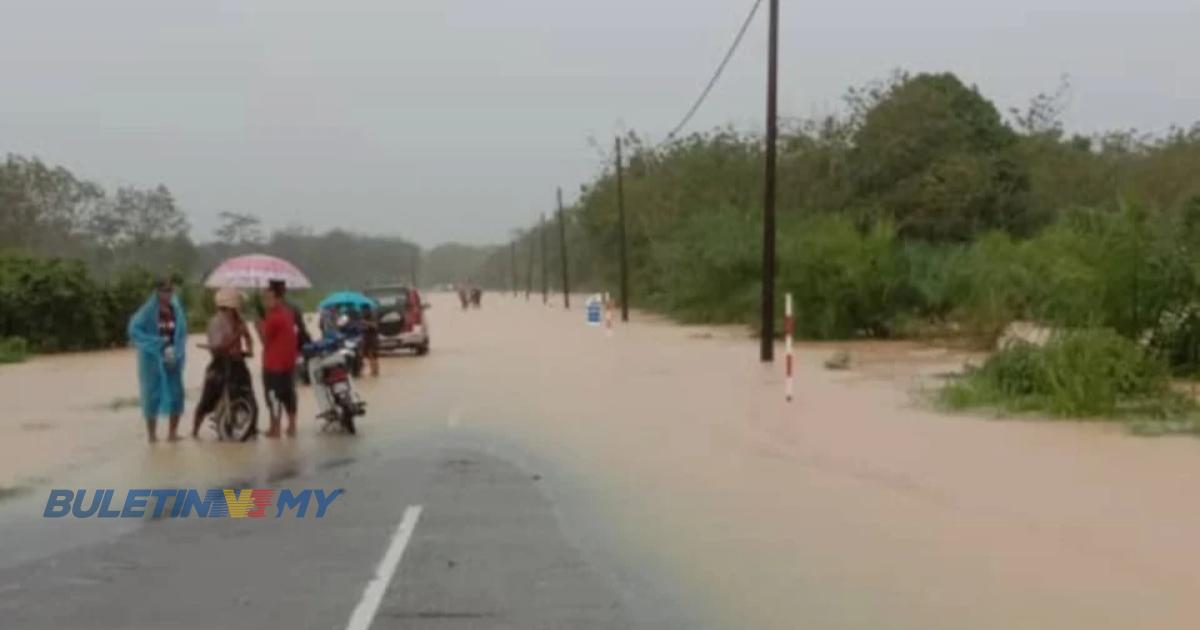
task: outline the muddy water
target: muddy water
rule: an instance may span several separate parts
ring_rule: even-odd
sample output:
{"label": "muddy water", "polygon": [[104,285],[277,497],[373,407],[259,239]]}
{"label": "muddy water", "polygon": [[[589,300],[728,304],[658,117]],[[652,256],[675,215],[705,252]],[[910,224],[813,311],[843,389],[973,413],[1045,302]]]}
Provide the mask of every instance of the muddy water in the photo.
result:
{"label": "muddy water", "polygon": [[[370,406],[365,435],[355,440],[319,434],[307,419],[298,439],[232,445],[211,442],[143,445],[138,408],[112,403],[135,393],[133,356],[126,352],[40,358],[26,365],[0,367],[0,390],[11,411],[0,418],[0,486],[109,485],[120,487],[269,480],[386,453],[389,445],[427,432],[496,437],[554,464],[571,477],[565,502],[580,515],[578,537],[607,536],[631,561],[655,567],[655,579],[669,580],[720,627],[791,628],[1192,628],[1200,618],[1198,547],[1190,533],[1200,530],[1200,511],[1191,497],[1200,479],[1200,443],[1190,439],[1138,440],[1105,425],[992,421],[934,414],[915,402],[913,392],[930,375],[957,367],[965,356],[907,345],[866,346],[855,351],[863,361],[849,372],[829,372],[820,365],[832,346],[801,346],[796,402],[784,403],[780,371],[757,364],[754,344],[734,330],[682,328],[651,320],[620,328],[612,338],[583,325],[583,313],[488,295],[483,312],[462,313],[448,296],[435,297],[433,355],[386,360],[383,378],[360,383]],[[202,360],[193,353],[187,383],[198,388]]]}

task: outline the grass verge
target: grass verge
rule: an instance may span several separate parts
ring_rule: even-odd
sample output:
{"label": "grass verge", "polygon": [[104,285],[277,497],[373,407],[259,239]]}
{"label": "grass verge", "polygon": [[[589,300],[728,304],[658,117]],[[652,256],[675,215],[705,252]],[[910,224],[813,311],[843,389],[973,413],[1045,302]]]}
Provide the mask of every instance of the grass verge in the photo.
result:
{"label": "grass verge", "polygon": [[1133,421],[1138,433],[1193,432],[1197,430],[1197,405],[1193,399],[1171,388],[1170,371],[1163,362],[1140,346],[1108,329],[1087,329],[1060,333],[1042,347],[1021,343],[992,355],[983,366],[956,379],[941,390],[938,397],[941,406],[953,410],[990,408],[1009,413],[1040,413],[1059,418],[1118,419]]}
{"label": "grass verge", "polygon": [[29,350],[28,345],[25,339],[21,337],[9,337],[5,338],[0,338],[0,364],[15,363],[25,362],[29,355]]}

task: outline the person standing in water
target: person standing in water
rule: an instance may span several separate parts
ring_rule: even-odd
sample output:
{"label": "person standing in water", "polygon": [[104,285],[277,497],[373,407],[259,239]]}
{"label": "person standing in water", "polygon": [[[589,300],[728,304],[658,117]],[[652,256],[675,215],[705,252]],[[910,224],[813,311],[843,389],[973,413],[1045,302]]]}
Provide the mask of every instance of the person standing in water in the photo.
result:
{"label": "person standing in water", "polygon": [[186,318],[181,302],[175,294],[172,280],[164,279],[157,283],[155,293],[132,316],[128,324],[127,331],[130,340],[137,350],[141,405],[149,442],[157,442],[157,420],[160,414],[166,413],[170,417],[168,440],[178,440],[178,427],[184,404],[182,376],[186,352]]}
{"label": "person standing in water", "polygon": [[298,337],[293,312],[283,300],[284,288],[272,282],[270,287],[263,295],[263,303],[266,308],[265,315],[259,325],[259,332],[263,347],[263,377],[264,391],[270,416],[270,428],[265,435],[269,438],[279,438],[282,412],[286,411],[288,418],[287,434],[294,437],[296,428],[297,398],[295,383],[295,366],[298,354]]}

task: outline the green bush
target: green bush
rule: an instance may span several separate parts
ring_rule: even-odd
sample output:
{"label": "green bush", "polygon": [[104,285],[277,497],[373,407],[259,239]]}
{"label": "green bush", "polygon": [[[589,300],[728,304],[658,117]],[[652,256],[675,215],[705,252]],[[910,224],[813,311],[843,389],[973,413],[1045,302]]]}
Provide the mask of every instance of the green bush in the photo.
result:
{"label": "green bush", "polygon": [[[18,337],[24,340],[29,352],[69,351],[120,346],[127,343],[127,324],[130,317],[144,302],[153,290],[154,274],[144,269],[130,268],[103,282],[92,277],[82,262],[75,260],[49,259],[4,254],[0,258],[0,338]],[[193,327],[205,321],[211,307],[206,293],[201,287],[180,283],[178,289]]]}
{"label": "green bush", "polygon": [[19,256],[0,257],[0,337],[17,336],[25,338],[33,351],[77,350],[101,345],[103,330],[103,295],[96,283],[90,278],[83,263],[75,260],[41,259]]}
{"label": "green bush", "polygon": [[99,344],[106,347],[122,345],[127,341],[127,326],[129,317],[145,302],[154,283],[154,275],[145,270],[136,268],[129,268],[121,272],[103,286],[103,297],[102,304],[98,305],[102,310],[103,324],[103,333]]}
{"label": "green bush", "polygon": [[795,299],[797,335],[824,339],[863,336],[883,337],[891,335],[897,316],[912,309],[914,298],[908,274],[907,261],[899,248],[895,232],[890,224],[880,223],[863,232],[848,218],[825,216],[807,220],[790,222],[782,226],[778,254],[780,294],[791,291]]}
{"label": "green bush", "polygon": [[756,222],[744,213],[731,210],[697,213],[683,219],[669,237],[654,244],[649,265],[654,281],[646,284],[650,292],[645,299],[652,305],[684,322],[751,322],[760,285],[761,251]]}
{"label": "green bush", "polygon": [[996,353],[980,368],[944,388],[940,394],[941,402],[951,408],[992,407],[1014,412],[1037,411],[1060,417],[1109,417],[1131,415],[1169,416],[1179,415],[1193,408],[1193,402],[1171,391],[1167,366],[1151,353],[1110,329],[1088,329],[1057,334],[1045,347],[1019,344]]}
{"label": "green bush", "polygon": [[29,351],[27,342],[22,337],[9,337],[5,338],[0,338],[0,364],[23,362],[28,357]]}
{"label": "green bush", "polygon": [[1196,377],[1200,372],[1200,304],[1190,303],[1163,312],[1148,336],[1149,345],[1159,353],[1171,367],[1175,374]]}
{"label": "green bush", "polygon": [[954,269],[947,270],[949,298],[954,310],[953,316],[963,324],[969,335],[979,338],[989,347],[1007,325],[1027,312],[1029,305],[1032,285],[1038,282],[1026,263],[1021,245],[1005,233],[992,232],[973,243],[960,259],[953,261]]}
{"label": "green bush", "polygon": [[915,306],[913,316],[939,322],[947,319],[958,305],[964,288],[969,286],[963,279],[963,269],[969,250],[967,246],[956,244],[931,244],[920,240],[901,244],[901,252],[908,270],[908,283]]}

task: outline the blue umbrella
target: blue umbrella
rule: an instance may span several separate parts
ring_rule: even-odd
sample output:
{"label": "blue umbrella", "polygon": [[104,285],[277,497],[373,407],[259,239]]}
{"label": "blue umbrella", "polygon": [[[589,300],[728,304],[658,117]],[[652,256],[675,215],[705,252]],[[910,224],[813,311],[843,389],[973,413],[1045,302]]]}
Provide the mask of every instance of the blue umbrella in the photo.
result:
{"label": "blue umbrella", "polygon": [[328,295],[319,303],[318,307],[322,309],[340,306],[353,306],[357,308],[368,307],[375,308],[379,305],[374,300],[361,293],[352,291],[338,291]]}

